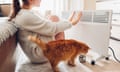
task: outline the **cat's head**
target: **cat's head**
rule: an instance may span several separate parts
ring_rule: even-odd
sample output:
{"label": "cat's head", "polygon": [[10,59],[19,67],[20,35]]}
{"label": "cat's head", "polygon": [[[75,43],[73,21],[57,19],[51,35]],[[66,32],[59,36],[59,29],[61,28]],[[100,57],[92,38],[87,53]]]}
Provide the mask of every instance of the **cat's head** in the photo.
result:
{"label": "cat's head", "polygon": [[81,53],[83,54],[87,54],[90,49],[90,47],[88,45],[84,44],[81,46]]}

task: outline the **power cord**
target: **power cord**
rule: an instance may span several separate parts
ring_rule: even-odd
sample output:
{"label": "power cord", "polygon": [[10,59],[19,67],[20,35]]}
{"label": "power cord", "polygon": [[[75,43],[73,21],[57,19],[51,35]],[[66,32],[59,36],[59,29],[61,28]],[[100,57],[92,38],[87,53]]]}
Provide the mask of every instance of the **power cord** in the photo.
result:
{"label": "power cord", "polygon": [[116,41],[120,41],[120,39],[112,36],[109,38]]}
{"label": "power cord", "polygon": [[[108,48],[112,51],[114,59],[118,62],[120,63],[120,61],[116,56],[114,51],[112,47],[110,47]],[[120,39],[112,36],[109,38],[116,41],[120,41]]]}
{"label": "power cord", "polygon": [[118,62],[120,63],[120,61],[116,56],[114,51],[113,48],[109,47],[108,48],[112,51],[114,59]]}

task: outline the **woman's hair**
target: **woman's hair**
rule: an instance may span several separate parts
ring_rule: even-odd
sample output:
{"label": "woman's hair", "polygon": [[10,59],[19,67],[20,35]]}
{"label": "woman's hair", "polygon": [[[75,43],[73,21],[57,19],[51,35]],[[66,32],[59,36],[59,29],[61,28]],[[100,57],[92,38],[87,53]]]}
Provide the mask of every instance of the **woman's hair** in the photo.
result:
{"label": "woman's hair", "polygon": [[[9,20],[10,21],[14,18],[15,18],[18,13],[20,10],[21,9],[20,2],[19,0],[13,0],[12,8],[12,12]],[[28,5],[29,5],[29,4],[28,0],[22,0],[23,4]]]}

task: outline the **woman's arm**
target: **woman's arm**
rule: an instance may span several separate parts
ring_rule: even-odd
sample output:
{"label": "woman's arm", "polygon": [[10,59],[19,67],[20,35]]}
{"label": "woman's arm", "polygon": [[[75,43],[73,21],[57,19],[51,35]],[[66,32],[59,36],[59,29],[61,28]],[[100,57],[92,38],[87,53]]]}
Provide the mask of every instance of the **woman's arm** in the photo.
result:
{"label": "woman's arm", "polygon": [[19,22],[20,27],[24,29],[30,30],[31,31],[36,32],[42,35],[51,36],[56,35],[56,34],[65,30],[73,26],[72,25],[69,21],[64,21],[56,22],[56,25],[55,23],[54,25],[55,22],[51,22],[42,18],[43,17],[40,17],[32,13],[24,13],[24,15],[18,16],[16,18],[18,24]]}
{"label": "woman's arm", "polygon": [[17,16],[17,22],[18,20],[17,24],[18,22],[21,28],[22,27],[24,29],[25,29],[38,33],[42,35],[51,36],[55,35],[60,32],[62,32],[67,29],[72,27],[72,25],[74,25],[79,22],[81,16],[80,15],[79,13],[76,19],[72,19],[71,21],[66,21],[52,22],[48,20],[46,20],[43,18],[36,15],[31,12],[24,12],[21,16]]}

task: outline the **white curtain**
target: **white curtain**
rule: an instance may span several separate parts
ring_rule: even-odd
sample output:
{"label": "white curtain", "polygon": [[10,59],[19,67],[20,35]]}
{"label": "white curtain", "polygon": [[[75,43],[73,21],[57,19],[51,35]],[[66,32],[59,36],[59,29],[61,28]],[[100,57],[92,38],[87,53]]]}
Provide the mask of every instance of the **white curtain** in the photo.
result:
{"label": "white curtain", "polygon": [[68,5],[69,1],[70,0],[42,0],[40,8],[40,11],[44,13],[45,11],[49,10],[53,11],[51,12],[58,15],[63,11],[64,11],[68,10],[69,6],[68,8],[69,4]]}
{"label": "white curtain", "polygon": [[79,10],[83,10],[84,2],[84,0],[41,0],[42,2],[41,3],[41,7],[40,8],[41,12],[45,13],[45,11],[50,10],[55,14],[60,15],[62,11],[68,11]]}
{"label": "white curtain", "polygon": [[53,8],[54,10],[53,11],[57,14],[59,14],[63,11],[68,11],[69,9],[69,0],[54,0],[53,3],[54,4]]}

